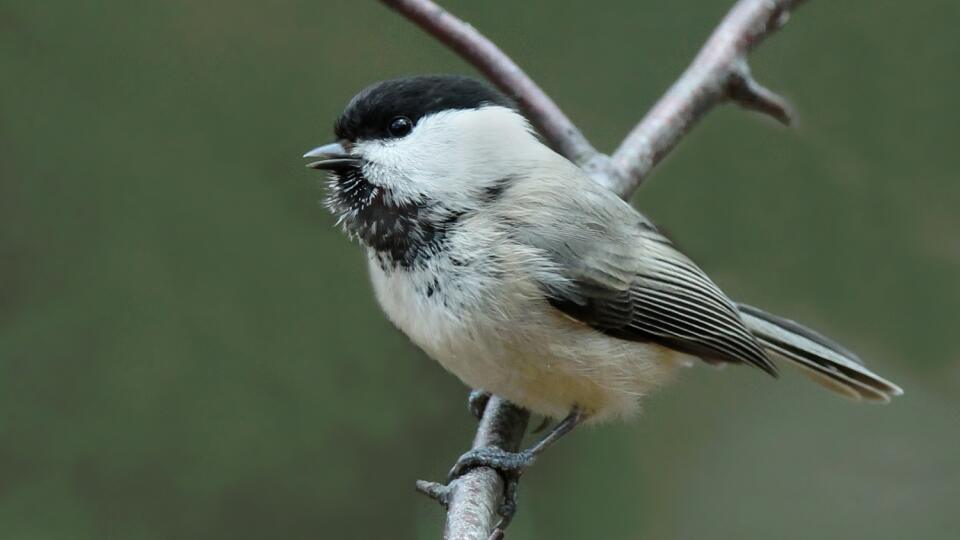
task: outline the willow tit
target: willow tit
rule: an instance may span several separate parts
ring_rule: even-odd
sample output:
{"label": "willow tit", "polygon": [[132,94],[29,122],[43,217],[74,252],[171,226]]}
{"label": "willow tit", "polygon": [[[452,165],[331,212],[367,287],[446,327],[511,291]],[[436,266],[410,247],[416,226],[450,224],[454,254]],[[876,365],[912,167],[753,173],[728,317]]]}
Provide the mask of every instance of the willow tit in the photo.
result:
{"label": "willow tit", "polygon": [[885,402],[902,390],[868,370],[854,354],[830,340],[791,321],[733,302],[645,216],[544,144],[511,100],[482,82],[459,76],[418,76],[376,83],[355,95],[335,124],[337,142],[311,150],[304,157],[320,159],[307,166],[329,172],[328,206],[346,233],[365,247],[376,298],[391,321],[431,357],[473,389],[489,391],[544,417],[565,418],[564,431],[582,420],[599,421],[628,416],[638,409],[638,399],[669,379],[676,369],[700,359],[710,363],[748,364],[776,376],[770,352],[796,366],[832,390],[855,400]]}

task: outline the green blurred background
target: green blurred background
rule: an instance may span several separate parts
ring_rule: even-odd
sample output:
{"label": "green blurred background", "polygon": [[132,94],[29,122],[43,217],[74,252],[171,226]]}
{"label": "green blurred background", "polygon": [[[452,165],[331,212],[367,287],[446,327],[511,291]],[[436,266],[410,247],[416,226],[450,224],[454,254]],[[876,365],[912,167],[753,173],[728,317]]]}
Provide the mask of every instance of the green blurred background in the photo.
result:
{"label": "green blurred background", "polygon": [[[466,388],[414,348],[380,313],[369,290],[361,251],[341,236],[322,207],[319,175],[304,169],[300,154],[331,137],[331,122],[354,92],[373,81],[406,73],[472,71],[453,54],[374,1],[51,1],[1,0],[0,22],[0,539],[88,539],[437,538],[443,519],[438,505],[412,492],[415,478],[439,479],[470,440],[475,426],[465,407]],[[523,479],[520,513],[509,534],[512,539],[954,538],[960,523],[960,344],[954,341],[960,304],[960,200],[957,111],[960,4],[947,0],[899,1],[810,2],[752,58],[759,79],[786,94],[800,112],[800,125],[792,130],[728,106],[709,115],[633,201],[657,221],[734,297],[809,323],[859,351],[878,372],[902,384],[907,394],[889,406],[852,405],[791,374],[775,382],[751,369],[690,369],[676,385],[651,398],[638,422],[585,429],[559,444]],[[546,88],[601,149],[610,150],[690,60],[732,0],[604,0],[592,4],[459,0],[444,3],[499,43]]]}

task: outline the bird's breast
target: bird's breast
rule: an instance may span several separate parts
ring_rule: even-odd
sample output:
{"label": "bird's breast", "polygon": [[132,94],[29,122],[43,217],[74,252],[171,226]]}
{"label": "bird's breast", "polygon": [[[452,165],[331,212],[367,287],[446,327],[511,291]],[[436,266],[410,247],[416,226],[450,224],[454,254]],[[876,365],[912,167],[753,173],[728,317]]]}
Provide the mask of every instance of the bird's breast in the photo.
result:
{"label": "bird's breast", "polygon": [[490,391],[540,414],[563,418],[574,405],[586,409],[598,419],[629,415],[637,407],[637,398],[667,377],[677,363],[674,353],[654,344],[629,342],[609,337],[563,315],[548,305],[536,283],[524,278],[524,270],[491,269],[475,260],[446,254],[417,269],[384,269],[373,256],[369,266],[376,295],[388,318],[425,352],[469,386]]}

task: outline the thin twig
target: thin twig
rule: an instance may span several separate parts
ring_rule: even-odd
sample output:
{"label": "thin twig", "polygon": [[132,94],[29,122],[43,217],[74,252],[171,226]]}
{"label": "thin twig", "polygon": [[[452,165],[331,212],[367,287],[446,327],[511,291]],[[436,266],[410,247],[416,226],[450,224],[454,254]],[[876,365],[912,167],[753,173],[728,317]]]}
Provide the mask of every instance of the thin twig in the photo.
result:
{"label": "thin twig", "polygon": [[[784,100],[755,81],[750,74],[746,56],[765,38],[785,24],[790,11],[806,0],[739,0],[716,29],[688,68],[625,139],[611,158],[597,151],[544,91],[493,43],[472,27],[429,0],[380,0],[412,21],[462,56],[504,92],[515,98],[526,116],[556,150],[582,167],[597,181],[627,199],[661,160],[670,152],[693,125],[715,106],[725,101],[731,101],[745,108],[766,114],[785,124],[790,124],[790,109]],[[502,531],[496,529],[497,509],[502,501],[504,485],[500,475],[491,468],[481,467],[469,472],[448,486],[421,481],[416,484],[418,490],[438,500],[448,508],[444,538],[450,540],[483,540],[502,537]],[[487,405],[472,447],[495,446],[511,452],[518,449],[529,420],[529,413],[494,396]]]}

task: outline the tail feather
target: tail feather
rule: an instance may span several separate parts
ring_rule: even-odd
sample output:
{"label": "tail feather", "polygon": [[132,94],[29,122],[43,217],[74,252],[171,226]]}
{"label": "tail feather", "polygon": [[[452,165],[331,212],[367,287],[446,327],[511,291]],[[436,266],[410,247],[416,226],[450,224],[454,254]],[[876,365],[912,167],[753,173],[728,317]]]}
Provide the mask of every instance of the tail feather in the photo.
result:
{"label": "tail feather", "polygon": [[831,340],[793,321],[775,316],[748,305],[737,304],[742,320],[764,348],[792,362],[806,372],[812,379],[833,391],[852,399],[879,402],[888,402],[890,398],[904,393],[897,385],[871,372],[855,354]]}

